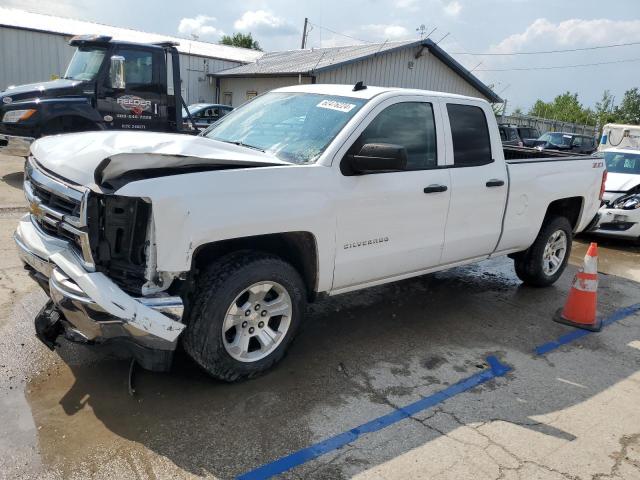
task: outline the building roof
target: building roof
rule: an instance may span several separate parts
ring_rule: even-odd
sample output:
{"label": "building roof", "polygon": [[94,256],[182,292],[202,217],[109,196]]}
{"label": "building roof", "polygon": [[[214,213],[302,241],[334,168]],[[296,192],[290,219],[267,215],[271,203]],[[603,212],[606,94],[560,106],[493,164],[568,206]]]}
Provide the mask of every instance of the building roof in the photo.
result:
{"label": "building roof", "polygon": [[111,36],[114,40],[118,40],[139,43],[152,43],[166,41],[179,42],[178,50],[182,53],[245,63],[254,61],[263,55],[263,52],[249,49],[228,46],[206,42],[189,40],[160,34],[143,32],[125,28],[116,27],[90,22],[55,16],[34,13],[16,9],[0,7],[0,26],[72,36],[77,35],[91,34]]}
{"label": "building roof", "polygon": [[217,77],[281,76],[286,75],[312,75],[371,57],[391,52],[399,49],[423,47],[429,50],[432,54],[483,94],[492,102],[497,103],[502,102],[501,98],[487,86],[430,39],[414,41],[403,41],[363,44],[338,47],[283,51],[266,53],[255,62],[221,71],[213,74]]}

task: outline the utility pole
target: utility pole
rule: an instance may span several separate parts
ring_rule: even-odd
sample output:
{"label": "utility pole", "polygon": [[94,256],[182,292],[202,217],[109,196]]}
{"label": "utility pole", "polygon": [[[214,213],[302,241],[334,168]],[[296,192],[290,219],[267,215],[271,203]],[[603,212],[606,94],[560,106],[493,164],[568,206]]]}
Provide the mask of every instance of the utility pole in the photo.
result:
{"label": "utility pole", "polygon": [[301,49],[305,49],[307,41],[307,33],[308,23],[308,19],[306,16],[304,20],[304,25],[303,29],[301,45]]}

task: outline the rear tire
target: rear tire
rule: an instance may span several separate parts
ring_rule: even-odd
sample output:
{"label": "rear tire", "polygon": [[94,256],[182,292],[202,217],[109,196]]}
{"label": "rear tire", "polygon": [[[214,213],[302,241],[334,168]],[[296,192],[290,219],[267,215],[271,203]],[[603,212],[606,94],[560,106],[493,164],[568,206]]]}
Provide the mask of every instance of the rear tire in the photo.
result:
{"label": "rear tire", "polygon": [[546,220],[534,242],[527,250],[515,256],[514,263],[516,274],[526,285],[537,287],[545,287],[555,283],[565,270],[571,251],[573,233],[569,222],[565,217],[555,216]]}
{"label": "rear tire", "polygon": [[305,286],[298,272],[288,263],[276,256],[250,251],[241,251],[224,256],[207,267],[196,283],[195,300],[187,318],[187,327],[183,337],[183,346],[188,355],[213,377],[228,382],[238,381],[256,376],[269,369],[282,359],[300,324],[304,313],[306,298]]}

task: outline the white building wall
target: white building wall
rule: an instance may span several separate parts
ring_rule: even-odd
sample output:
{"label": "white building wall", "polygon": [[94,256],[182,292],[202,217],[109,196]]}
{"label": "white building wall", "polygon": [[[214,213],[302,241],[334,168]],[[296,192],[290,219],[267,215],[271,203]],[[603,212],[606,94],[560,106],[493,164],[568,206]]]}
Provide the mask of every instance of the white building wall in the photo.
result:
{"label": "white building wall", "polygon": [[216,101],[215,80],[213,77],[208,77],[207,74],[213,73],[240,65],[240,63],[185,54],[180,54],[181,75],[182,83],[182,91],[183,97],[188,104],[205,102],[212,103]]}
{"label": "white building wall", "polygon": [[50,80],[54,76],[62,76],[74,50],[68,44],[69,37],[59,35],[12,28],[0,27],[0,91],[11,85],[18,85]]}
{"label": "white building wall", "polygon": [[254,77],[238,78],[230,77],[226,78],[222,77],[220,80],[220,103],[228,103],[229,93],[231,96],[231,105],[237,108],[255,95],[259,95],[273,89],[288,86],[295,85],[300,83],[307,84],[311,83],[311,77],[302,77],[301,80],[296,76],[288,77]]}
{"label": "white building wall", "polygon": [[[67,45],[71,36],[6,27],[0,27],[0,91],[4,90],[10,85],[19,85],[47,81],[55,77],[60,77],[65,73],[66,67],[76,48]],[[180,54],[182,87],[183,95],[187,104],[202,102],[215,102],[215,80],[209,80],[208,73],[213,73],[240,65],[236,62],[185,54]]]}
{"label": "white building wall", "polygon": [[[482,93],[462,78],[454,71],[425,49],[419,58],[415,58],[416,50],[407,48],[341,66],[325,72],[319,72],[316,77],[318,83],[341,84],[354,84],[358,81],[362,81],[367,85],[387,87],[416,88],[486,98]],[[414,63],[410,69],[410,62]]]}

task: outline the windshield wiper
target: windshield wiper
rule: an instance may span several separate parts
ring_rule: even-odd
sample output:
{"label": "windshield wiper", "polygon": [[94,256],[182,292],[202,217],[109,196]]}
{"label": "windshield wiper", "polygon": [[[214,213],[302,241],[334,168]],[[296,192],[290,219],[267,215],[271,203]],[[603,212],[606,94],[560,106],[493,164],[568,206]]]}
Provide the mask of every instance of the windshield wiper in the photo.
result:
{"label": "windshield wiper", "polygon": [[265,154],[265,150],[259,147],[243,143],[242,141],[221,140],[219,140],[225,143],[228,143],[247,148],[259,151]]}

